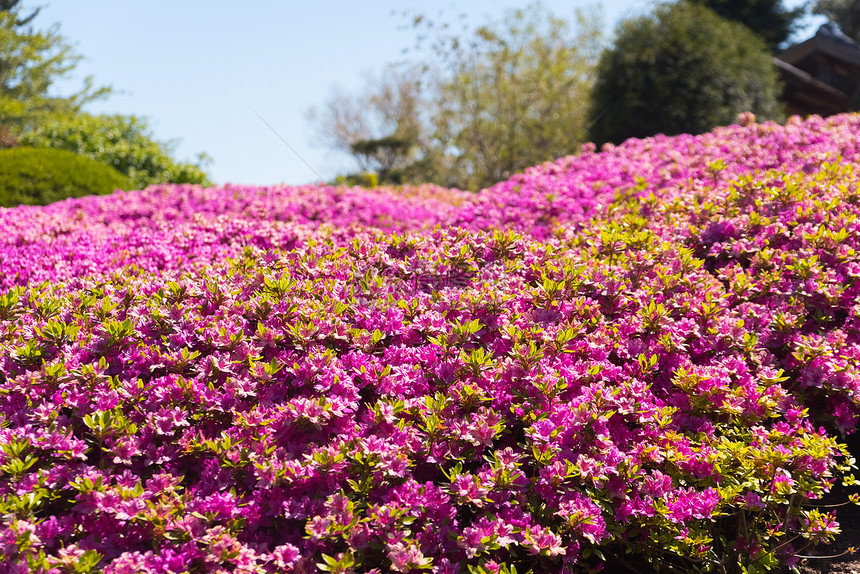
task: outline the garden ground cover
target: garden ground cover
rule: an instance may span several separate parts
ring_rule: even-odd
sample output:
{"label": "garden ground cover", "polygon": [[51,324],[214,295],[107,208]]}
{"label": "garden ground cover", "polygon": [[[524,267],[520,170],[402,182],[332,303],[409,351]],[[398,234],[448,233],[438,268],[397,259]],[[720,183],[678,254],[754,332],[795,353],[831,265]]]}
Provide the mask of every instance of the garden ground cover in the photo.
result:
{"label": "garden ground cover", "polygon": [[602,567],[758,572],[793,564],[808,547],[838,533],[837,515],[815,504],[852,470],[843,443],[860,413],[859,116],[759,124],[747,114],[735,125],[701,135],[632,140],[538,166],[477,194],[428,186],[404,188],[159,186],[0,212],[0,551],[10,572],[514,572],[584,572]]}

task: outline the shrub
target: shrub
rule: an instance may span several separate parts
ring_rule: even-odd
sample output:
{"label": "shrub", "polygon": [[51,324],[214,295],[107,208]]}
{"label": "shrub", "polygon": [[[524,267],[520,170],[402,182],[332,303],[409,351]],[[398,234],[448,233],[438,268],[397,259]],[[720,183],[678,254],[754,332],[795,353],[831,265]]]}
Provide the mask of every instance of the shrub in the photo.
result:
{"label": "shrub", "polygon": [[598,64],[590,114],[593,122],[589,134],[592,141],[618,143],[630,137],[645,137],[657,134],[702,133],[717,126],[731,124],[740,112],[752,112],[764,119],[778,119],[781,114],[778,99],[777,76],[769,52],[761,39],[743,25],[725,20],[706,7],[681,1],[676,4],[659,6],[654,15],[621,22],[613,48],[604,52]]}
{"label": "shrub", "polygon": [[116,170],[70,152],[59,150],[23,148],[0,149],[0,205],[9,207],[21,204],[45,205],[65,198],[108,194],[117,189],[132,189],[131,181]]}
{"label": "shrub", "polygon": [[336,185],[357,186],[361,186],[367,188],[373,188],[379,186],[379,178],[376,173],[368,172],[362,172],[360,173],[350,174],[337,176],[334,182]]}
{"label": "shrub", "polygon": [[173,183],[210,184],[209,179],[199,164],[207,161],[206,155],[201,155],[198,164],[178,162],[171,157],[171,150],[169,145],[155,141],[146,121],[134,116],[77,114],[57,117],[53,122],[39,126],[21,138],[22,145],[68,150],[114,168],[129,177],[135,189],[142,189],[150,184]]}
{"label": "shrub", "polygon": [[611,571],[648,570],[648,560],[662,571],[733,573],[773,570],[839,530],[831,510],[814,507],[850,467],[836,433],[853,431],[860,402],[860,247],[858,178],[860,115],[760,125],[745,123],[698,136],[656,137],[544,164],[477,194],[422,188],[154,186],[144,191],[78,199],[41,208],[0,210],[0,561],[20,572],[261,572],[409,572],[431,567],[435,573],[592,572],[607,561]]}

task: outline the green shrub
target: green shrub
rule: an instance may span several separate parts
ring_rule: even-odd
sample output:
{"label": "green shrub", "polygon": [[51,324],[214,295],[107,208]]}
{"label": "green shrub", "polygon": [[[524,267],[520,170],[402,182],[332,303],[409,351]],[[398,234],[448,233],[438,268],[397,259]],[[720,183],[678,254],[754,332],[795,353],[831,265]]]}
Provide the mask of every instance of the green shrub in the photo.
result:
{"label": "green shrub", "polygon": [[368,172],[357,173],[337,176],[334,182],[336,185],[355,186],[359,186],[367,188],[373,188],[379,186],[379,177],[376,173]]}
{"label": "green shrub", "polygon": [[199,155],[197,164],[180,162],[173,159],[171,145],[153,140],[154,136],[146,120],[135,116],[111,115],[93,115],[82,113],[73,115],[56,117],[54,121],[39,126],[21,137],[21,144],[38,148],[63,149],[89,158],[111,167],[128,176],[137,190],[152,184],[173,183],[184,183],[212,185],[202,167],[209,159],[203,154]]}
{"label": "green shrub", "polygon": [[130,179],[114,169],[67,151],[51,149],[38,149],[21,147],[0,150],[0,206],[10,207],[22,204],[37,205],[45,205],[65,198],[109,194],[118,189],[134,189]]}
{"label": "green shrub", "polygon": [[699,134],[718,126],[732,124],[741,112],[753,112],[760,120],[781,119],[782,113],[778,99],[778,82],[775,66],[764,42],[745,26],[722,18],[706,7],[683,2],[659,5],[655,14],[625,21],[620,24],[614,46],[604,52],[598,65],[592,100],[590,138],[596,143],[619,143],[631,137],[643,138],[657,134],[675,135],[683,133]]}

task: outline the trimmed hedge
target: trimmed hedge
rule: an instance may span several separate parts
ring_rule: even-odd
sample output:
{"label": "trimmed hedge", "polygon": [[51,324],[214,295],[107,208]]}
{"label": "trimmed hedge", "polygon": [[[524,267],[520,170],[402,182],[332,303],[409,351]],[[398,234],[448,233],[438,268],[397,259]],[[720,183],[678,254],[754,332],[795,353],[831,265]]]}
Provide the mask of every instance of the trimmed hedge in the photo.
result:
{"label": "trimmed hedge", "polygon": [[22,204],[35,205],[44,205],[70,197],[80,197],[90,195],[107,195],[118,189],[131,190],[133,186],[130,179],[116,170],[92,160],[64,150],[25,148],[0,149],[0,206],[10,207]]}
{"label": "trimmed hedge", "polygon": [[38,148],[63,149],[94,160],[102,164],[113,168],[130,178],[135,189],[142,189],[150,185],[166,183],[212,185],[208,177],[199,164],[204,164],[209,160],[201,153],[196,164],[176,161],[171,157],[173,153],[172,146],[155,140],[146,120],[133,116],[76,114],[58,118],[52,123],[40,126],[21,137],[21,145]]}

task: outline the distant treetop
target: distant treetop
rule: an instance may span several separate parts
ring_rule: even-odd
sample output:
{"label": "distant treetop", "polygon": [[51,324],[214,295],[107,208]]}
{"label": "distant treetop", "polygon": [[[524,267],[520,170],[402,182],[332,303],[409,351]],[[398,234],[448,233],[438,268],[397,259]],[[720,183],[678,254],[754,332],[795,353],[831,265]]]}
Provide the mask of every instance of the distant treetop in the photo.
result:
{"label": "distant treetop", "polygon": [[788,10],[784,5],[783,0],[690,0],[691,2],[705,6],[724,18],[742,23],[762,38],[772,52],[778,51],[779,47],[787,42],[790,36],[798,29],[799,21],[804,15],[807,7],[803,6]]}
{"label": "distant treetop", "polygon": [[812,11],[814,14],[823,15],[838,26],[843,33],[855,40],[860,40],[860,0],[818,0],[813,4]]}
{"label": "distant treetop", "polygon": [[597,143],[619,143],[631,137],[646,137],[658,134],[703,133],[717,126],[732,124],[740,113],[751,111],[761,119],[781,119],[776,69],[762,39],[744,26],[721,17],[700,3],[660,4],[654,14],[623,21],[619,26],[614,45],[602,54],[592,97],[590,138]]}

